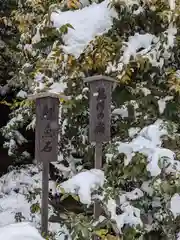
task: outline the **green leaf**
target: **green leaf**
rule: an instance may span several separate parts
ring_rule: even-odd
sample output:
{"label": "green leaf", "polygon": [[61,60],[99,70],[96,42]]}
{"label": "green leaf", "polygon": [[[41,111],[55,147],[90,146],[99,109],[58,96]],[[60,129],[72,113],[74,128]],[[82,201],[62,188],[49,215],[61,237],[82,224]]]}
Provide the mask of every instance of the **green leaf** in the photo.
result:
{"label": "green leaf", "polygon": [[66,26],[69,28],[74,29],[74,28],[71,24],[67,23]]}
{"label": "green leaf", "polygon": [[68,193],[67,193],[63,194],[63,196],[59,199],[62,201],[67,198],[70,194]]}
{"label": "green leaf", "polygon": [[108,230],[106,229],[100,229],[93,232],[98,236],[101,237],[105,236],[108,232]]}
{"label": "green leaf", "polygon": [[68,32],[68,28],[74,29],[72,25],[68,23],[66,24],[61,26],[60,29],[60,30],[62,34],[67,34]]}
{"label": "green leaf", "polygon": [[64,194],[66,193],[64,189],[65,188],[59,187],[61,193]]}
{"label": "green leaf", "polygon": [[72,196],[74,200],[79,201],[80,200],[78,195],[72,194],[70,195]]}

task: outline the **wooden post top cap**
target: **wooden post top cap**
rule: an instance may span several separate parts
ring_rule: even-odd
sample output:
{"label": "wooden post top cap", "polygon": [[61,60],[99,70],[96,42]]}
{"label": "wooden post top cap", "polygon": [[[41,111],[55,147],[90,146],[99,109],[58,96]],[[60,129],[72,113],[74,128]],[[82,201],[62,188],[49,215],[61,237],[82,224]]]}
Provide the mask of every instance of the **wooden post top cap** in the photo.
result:
{"label": "wooden post top cap", "polygon": [[31,100],[35,100],[39,98],[43,98],[47,97],[58,98],[58,99],[62,97],[62,98],[67,99],[68,99],[68,97],[62,94],[53,93],[49,92],[46,92],[42,93],[44,92],[40,93],[34,94],[28,96],[28,99]]}
{"label": "wooden post top cap", "polygon": [[95,81],[101,80],[113,82],[118,82],[118,81],[111,77],[110,77],[103,75],[93,75],[95,76],[91,76],[84,79],[84,80],[85,83],[89,83]]}

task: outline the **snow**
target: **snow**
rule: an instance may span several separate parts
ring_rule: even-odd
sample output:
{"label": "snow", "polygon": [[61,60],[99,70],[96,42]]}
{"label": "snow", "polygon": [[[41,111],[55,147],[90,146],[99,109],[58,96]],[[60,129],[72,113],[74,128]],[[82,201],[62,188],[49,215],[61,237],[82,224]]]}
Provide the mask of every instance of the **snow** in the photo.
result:
{"label": "snow", "polygon": [[159,110],[160,114],[164,114],[163,113],[166,107],[166,102],[171,100],[174,98],[171,96],[165,96],[167,97],[158,100]]}
{"label": "snow", "polygon": [[60,82],[54,82],[50,87],[50,88],[49,92],[52,93],[57,93],[55,94],[62,93],[63,93],[67,86],[66,83]]}
{"label": "snow", "polygon": [[143,12],[144,12],[144,8],[140,6],[139,5],[138,9],[133,11],[134,16],[135,15],[138,15]]}
{"label": "snow", "polygon": [[180,240],[180,231],[177,235],[177,240]]}
{"label": "snow", "polygon": [[142,87],[141,90],[144,94],[146,96],[150,94],[151,94],[151,92],[148,88]]}
{"label": "snow", "polygon": [[34,81],[41,82],[42,81],[45,75],[43,73],[37,72],[39,73],[36,73],[34,79],[36,80]]}
{"label": "snow", "polygon": [[39,234],[37,229],[32,226],[28,223],[18,223],[14,224],[11,224],[0,228],[0,239],[13,240],[43,240],[43,239],[40,234]]}
{"label": "snow", "polygon": [[91,5],[75,11],[68,11],[62,12],[60,11],[52,12],[51,16],[51,20],[53,23],[54,27],[59,28],[66,24],[70,24],[74,27],[68,29],[68,33],[63,36],[63,40],[65,44],[63,47],[65,53],[71,54],[78,58],[88,44],[92,40],[97,36],[101,35],[107,32],[112,26],[112,17],[116,17],[116,11],[111,8],[107,7],[109,2],[106,0],[99,4],[93,3]]}
{"label": "snow", "polygon": [[[0,226],[2,226],[6,224],[10,224],[15,222],[15,215],[20,212],[21,212],[25,220],[30,221],[32,220],[30,214],[30,209],[31,203],[28,202],[25,196],[29,193],[27,192],[33,188],[31,187],[40,187],[40,174],[38,174],[37,170],[38,169],[34,167],[33,172],[37,173],[32,177],[30,174],[32,166],[29,167],[25,169],[21,169],[20,171],[14,170],[7,174],[2,177],[0,183],[0,191],[2,195],[0,199]],[[39,180],[39,184],[37,186],[36,180]]]}
{"label": "snow", "polygon": [[118,228],[120,232],[125,224],[129,225],[130,226],[136,226],[140,225],[141,226],[143,225],[140,216],[140,211],[139,209],[134,207],[128,202],[124,202],[120,207],[123,212],[122,214],[117,215],[116,212],[116,204],[114,200],[113,199],[109,199],[107,204],[107,208],[111,214],[111,218],[116,221],[117,225]]}
{"label": "snow", "polygon": [[139,209],[132,206],[127,202],[125,203],[121,206],[121,211],[122,209],[123,213],[117,216],[117,225],[120,230],[125,224],[127,224],[131,226],[135,226],[139,225],[141,226],[143,225],[141,220],[140,217],[140,211]]}
{"label": "snow", "polygon": [[116,204],[115,200],[111,199],[108,200],[107,204],[107,208],[108,210],[111,214],[111,219],[116,221],[120,233],[124,225],[135,226],[139,225],[142,226],[142,222],[140,216],[140,211],[139,209],[132,206],[129,201],[131,201],[139,199],[143,197],[144,195],[144,194],[140,189],[136,188],[133,191],[124,193],[119,195],[119,201],[120,205],[118,206],[121,210],[122,212],[121,214],[117,214],[116,211],[117,204]]}
{"label": "snow", "polygon": [[151,175],[152,176],[156,176],[160,174],[161,170],[159,165],[159,161],[163,164],[166,160],[172,166],[175,162],[175,153],[172,151],[168,149],[164,148],[161,147],[161,137],[168,134],[166,129],[162,128],[162,124],[160,121],[156,121],[155,124],[150,125],[142,129],[136,138],[135,138],[130,142],[122,143],[124,142],[118,142],[117,144],[119,153],[123,153],[127,156],[126,157],[124,161],[125,166],[126,166],[131,162],[132,158],[135,154],[137,152],[144,154],[147,158],[147,171],[149,171]]}
{"label": "snow", "polygon": [[141,189],[145,192],[150,196],[152,196],[154,191],[153,192],[153,188],[150,186],[151,182],[152,181],[144,181],[141,187]]}
{"label": "snow", "polygon": [[101,186],[102,188],[104,181],[104,173],[102,170],[96,169],[93,169],[89,170],[82,172],[79,173],[68,180],[64,182],[58,187],[59,189],[63,188],[65,192],[71,193],[74,194],[78,194],[81,202],[88,205],[91,204],[91,193],[99,187]]}
{"label": "snow", "polygon": [[28,124],[26,128],[27,130],[32,129],[33,129],[34,131],[36,122],[36,118],[34,115],[32,118],[32,121]]}
{"label": "snow", "polygon": [[0,40],[0,49],[6,48],[5,47],[6,45],[4,41]]}
{"label": "snow", "polygon": [[10,86],[9,88],[8,84],[7,84],[3,86],[0,86],[0,94],[1,96],[5,96],[10,90]]}
{"label": "snow", "polygon": [[119,195],[119,201],[121,205],[129,201],[130,200],[136,200],[143,197],[144,195],[144,194],[141,190],[141,189],[136,188],[130,192],[127,192]]}
{"label": "snow", "polygon": [[8,154],[9,156],[13,155],[13,150],[16,149],[17,145],[14,139],[10,139],[10,141],[8,142],[4,142],[4,146],[8,147],[6,146],[8,146],[9,150],[8,148]]}
{"label": "snow", "polygon": [[26,92],[22,90],[21,90],[17,93],[16,97],[21,98],[26,98],[27,96],[27,92]]}
{"label": "snow", "polygon": [[23,138],[25,137],[19,132],[20,131],[14,130],[14,134],[16,138],[16,140],[19,145],[23,145],[21,144],[28,142],[27,139]]}
{"label": "snow", "polygon": [[177,70],[175,75],[176,75],[177,78],[180,79],[180,70]]}
{"label": "snow", "polygon": [[[34,165],[28,165],[28,166],[20,168],[15,169],[0,178],[0,228],[4,227],[8,224],[12,224],[16,223],[16,216],[21,213],[21,220],[25,222],[30,222],[34,227],[39,228],[41,221],[40,212],[31,213],[30,209],[32,205],[37,203],[40,207],[41,201],[41,195],[40,197],[41,189],[41,182],[42,180],[41,175],[41,171]],[[59,237],[58,232],[62,230],[67,234],[69,234],[64,226],[62,228],[59,224],[53,223],[49,223],[49,230],[56,234],[56,240],[64,240],[64,233]],[[49,216],[53,215],[53,210],[51,206],[49,206]],[[49,187],[52,188],[53,184],[50,180]],[[32,198],[33,194],[31,193],[35,193],[34,199]],[[19,239],[22,236],[18,235]],[[23,238],[27,237],[22,235]],[[1,235],[2,230],[0,230]]]}
{"label": "snow", "polygon": [[112,112],[113,115],[119,115],[123,118],[127,118],[128,116],[128,110],[126,106],[122,106],[121,108],[114,109]]}
{"label": "snow", "polygon": [[175,193],[171,199],[170,205],[170,209],[173,214],[175,218],[180,215],[180,195],[176,193]]}
{"label": "snow", "polygon": [[26,51],[32,52],[32,45],[30,44],[25,44],[24,46],[24,50],[28,50]]}
{"label": "snow", "polygon": [[172,11],[175,10],[176,6],[176,4],[175,0],[169,0],[169,4],[170,8]]}
{"label": "snow", "polygon": [[128,64],[130,60],[131,57],[133,57],[135,58],[139,49],[143,48],[145,49],[149,49],[149,51],[153,42],[156,37],[153,35],[148,33],[144,34],[141,34],[137,33],[133,36],[130,36],[127,43],[127,46],[124,52],[123,56],[123,60],[124,64]]}
{"label": "snow", "polygon": [[[167,30],[162,33],[160,38],[160,36],[158,36],[158,37],[152,34],[146,33],[142,34],[138,33],[136,33],[132,36],[131,36],[125,41],[121,50],[122,52],[123,50],[123,55],[120,57],[119,62],[115,64],[109,63],[106,70],[106,73],[110,74],[109,73],[118,71],[121,74],[117,76],[119,79],[123,76],[124,72],[125,65],[130,64],[128,63],[132,60],[130,59],[136,59],[139,57],[147,58],[151,62],[152,66],[154,66],[162,68],[164,64],[165,60],[170,58],[172,54],[171,48],[174,46],[176,34],[177,34],[177,29],[171,24],[170,24]],[[148,89],[140,89],[143,91],[145,95],[151,94],[150,93],[150,91],[146,90]],[[167,41],[163,41],[160,39],[166,39],[167,37]]]}
{"label": "snow", "polygon": [[[84,7],[90,5],[90,1],[88,0],[79,0],[79,2],[83,8]],[[97,2],[99,1],[95,1],[93,2]]]}
{"label": "snow", "polygon": [[141,129],[137,127],[135,128],[129,128],[128,131],[129,137],[133,138],[140,130]]}
{"label": "snow", "polygon": [[136,200],[142,197],[143,197],[144,194],[143,193],[140,189],[136,188],[137,189],[132,190],[134,191],[128,192],[126,194],[127,199],[132,200]]}
{"label": "snow", "polygon": [[118,64],[109,62],[107,68],[106,67],[106,72],[104,73],[109,74],[112,72],[121,71],[123,70],[123,66],[124,66],[122,62],[116,63]]}
{"label": "snow", "polygon": [[8,123],[7,127],[10,128],[14,125],[15,122],[22,121],[23,119],[23,115],[19,113],[16,117],[11,118]]}
{"label": "snow", "polygon": [[116,212],[116,207],[117,205],[114,199],[109,199],[107,204],[107,208],[108,210],[111,214],[111,218],[114,219],[115,219],[117,215]]}
{"label": "snow", "polygon": [[[15,222],[15,215],[19,213],[22,213],[22,217],[28,220],[32,219],[31,218],[29,208],[30,210],[30,204],[27,203],[27,201],[23,195],[19,194],[13,194],[11,197],[7,196],[4,195],[0,202],[1,203],[0,214],[1,221],[0,222],[0,226],[2,226],[5,224],[10,224],[14,222]],[[13,209],[12,207],[13,205]]]}
{"label": "snow", "polygon": [[167,36],[167,42],[166,44],[165,42],[163,46],[165,51],[164,54],[166,56],[164,56],[167,60],[171,55],[172,53],[169,52],[169,48],[173,48],[174,44],[174,41],[176,37],[177,32],[177,28],[176,28],[172,25],[170,25],[168,29],[165,31],[164,35]]}
{"label": "snow", "polygon": [[36,33],[32,39],[32,44],[36,44],[37,43],[41,40],[40,31],[40,26],[37,26]]}
{"label": "snow", "polygon": [[[41,72],[37,72],[35,75],[34,79],[34,83],[35,85],[33,90],[35,94],[38,90],[42,90],[44,89],[49,92],[52,93],[58,94],[63,93],[66,88],[67,88],[67,83],[63,80],[66,80],[65,77],[60,77],[59,82],[52,82],[54,81],[53,78],[50,78],[46,76],[42,73]],[[47,89],[47,84],[49,85],[48,90]],[[46,84],[44,83],[45,81],[46,83]]]}
{"label": "snow", "polygon": [[[71,170],[71,168],[70,167],[66,167],[62,164],[57,162],[58,163],[54,162],[52,163],[55,167],[55,168],[59,170],[59,171],[64,177],[66,179],[70,176]],[[61,158],[62,161],[63,159],[61,155],[60,155],[57,156],[60,158]],[[57,160],[59,161],[59,159]]]}
{"label": "snow", "polygon": [[110,153],[106,153],[105,155],[106,157],[106,161],[107,163],[112,161],[114,155]]}

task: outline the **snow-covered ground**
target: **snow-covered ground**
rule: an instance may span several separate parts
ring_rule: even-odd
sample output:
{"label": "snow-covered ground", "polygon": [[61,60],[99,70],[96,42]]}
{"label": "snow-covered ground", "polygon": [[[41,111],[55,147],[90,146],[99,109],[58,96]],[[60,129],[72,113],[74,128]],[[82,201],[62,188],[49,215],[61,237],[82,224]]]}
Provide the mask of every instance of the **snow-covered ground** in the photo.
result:
{"label": "snow-covered ground", "polygon": [[32,226],[28,223],[18,223],[14,224],[11,224],[0,228],[0,239],[5,240],[43,240],[43,239],[35,227]]}
{"label": "snow-covered ground", "polygon": [[[41,205],[41,173],[35,165],[30,165],[19,169],[15,169],[0,178],[0,234],[0,240],[4,238],[1,238],[11,228],[13,232],[10,232],[9,238],[6,238],[7,240],[11,240],[14,233],[14,237],[18,236],[24,239],[30,239],[27,234],[26,237],[23,232],[27,227],[27,232],[33,228],[28,225],[11,225],[18,221],[29,222],[33,226],[40,230],[40,224],[41,218],[39,208],[36,213],[32,210],[32,206],[37,207]],[[82,203],[87,204],[91,204],[91,192],[99,186],[102,186],[104,182],[104,173],[100,170],[93,169],[91,170],[82,172],[67,181],[63,182],[60,187],[63,188],[66,192],[78,194]],[[64,236],[69,234],[65,226],[60,226],[60,224],[54,223],[49,222],[49,231],[55,234],[57,240],[64,240]],[[55,184],[53,181],[49,181],[49,187],[53,193],[60,191],[60,188],[55,189]],[[49,218],[53,213],[53,208],[49,205]],[[31,239],[36,240],[40,239],[34,234]],[[22,236],[19,235],[20,229],[22,226]],[[71,239],[69,236],[69,240]]]}
{"label": "snow-covered ground", "polygon": [[[16,223],[18,221],[22,221],[29,222],[38,229],[40,229],[40,214],[39,210],[31,212],[33,205],[35,210],[35,206],[40,206],[41,202],[40,192],[41,186],[41,173],[35,165],[30,165],[25,167],[24,167],[17,170],[13,170],[0,178],[0,228],[2,228],[2,231],[8,231],[4,227],[10,224]],[[66,235],[68,233],[65,227],[55,223],[49,223],[49,229],[52,233],[56,234],[56,240],[63,240],[64,236],[63,231]],[[49,205],[49,216],[53,215],[53,209]],[[20,228],[20,225],[17,226]]]}

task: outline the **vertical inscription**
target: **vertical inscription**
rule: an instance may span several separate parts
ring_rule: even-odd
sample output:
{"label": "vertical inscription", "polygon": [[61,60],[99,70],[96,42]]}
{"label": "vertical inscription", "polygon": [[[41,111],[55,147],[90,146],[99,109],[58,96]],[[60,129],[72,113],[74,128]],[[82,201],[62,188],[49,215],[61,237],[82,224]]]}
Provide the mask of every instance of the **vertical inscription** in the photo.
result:
{"label": "vertical inscription", "polygon": [[37,120],[36,127],[36,159],[42,161],[46,161],[50,162],[53,161],[57,161],[57,157],[58,137],[58,112],[59,104],[58,99],[49,97],[45,98],[40,98],[36,100],[36,122]]}
{"label": "vertical inscription", "polygon": [[111,105],[111,89],[112,83],[107,81],[100,80],[96,80],[92,82],[90,82],[90,126],[89,124],[90,130],[90,141],[93,142],[99,143],[103,142],[111,140],[110,139],[110,123],[111,111],[110,113]]}
{"label": "vertical inscription", "polygon": [[105,100],[107,97],[105,92],[105,88],[103,86],[99,86],[101,87],[98,87],[97,92],[97,101],[96,106],[97,116],[97,120],[98,120],[95,127],[94,132],[95,130],[95,134],[104,134],[105,132],[104,116],[105,116],[104,114]]}

